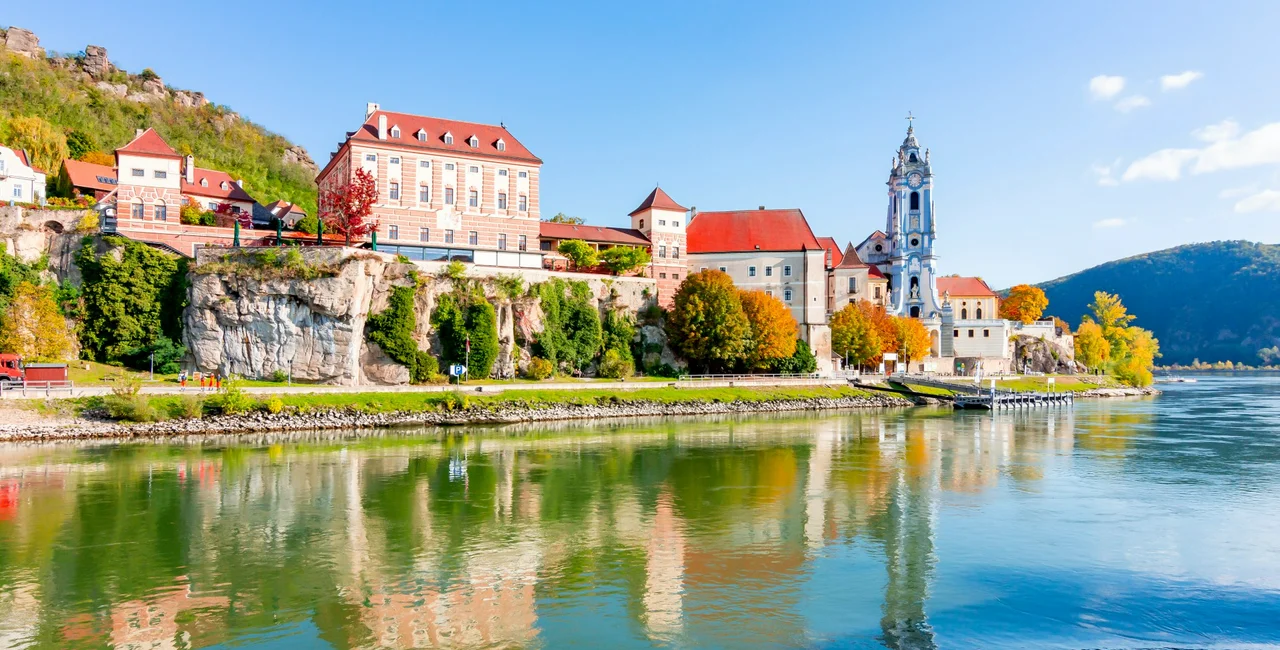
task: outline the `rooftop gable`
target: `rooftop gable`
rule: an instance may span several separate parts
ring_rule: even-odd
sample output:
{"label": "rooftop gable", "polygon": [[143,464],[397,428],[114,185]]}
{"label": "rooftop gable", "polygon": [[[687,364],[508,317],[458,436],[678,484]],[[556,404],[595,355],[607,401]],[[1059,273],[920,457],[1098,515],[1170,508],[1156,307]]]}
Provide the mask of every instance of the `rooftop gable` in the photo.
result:
{"label": "rooftop gable", "polygon": [[681,206],[659,187],[656,187],[642,202],[638,207],[627,215],[632,216],[649,209],[660,209],[678,211],[687,211],[687,208]]}
{"label": "rooftop gable", "polygon": [[147,128],[144,132],[135,137],[132,141],[116,150],[117,154],[122,153],[162,157],[182,158],[153,128]]}

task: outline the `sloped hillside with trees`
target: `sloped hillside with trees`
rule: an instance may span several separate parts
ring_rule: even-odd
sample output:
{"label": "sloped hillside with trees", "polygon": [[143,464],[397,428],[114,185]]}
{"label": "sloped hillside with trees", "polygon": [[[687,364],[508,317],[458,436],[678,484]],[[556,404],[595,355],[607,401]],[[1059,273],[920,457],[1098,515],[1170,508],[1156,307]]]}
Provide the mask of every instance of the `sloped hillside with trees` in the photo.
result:
{"label": "sloped hillside with trees", "polygon": [[1181,246],[1114,261],[1039,285],[1049,299],[1049,313],[1075,323],[1088,309],[1098,291],[1119,295],[1131,313],[1139,314],[1137,325],[1151,330],[1160,343],[1161,364],[1189,364],[1198,359],[1205,362],[1226,361],[1256,365],[1264,361],[1258,353],[1280,344],[1280,246],[1240,241],[1222,241]]}

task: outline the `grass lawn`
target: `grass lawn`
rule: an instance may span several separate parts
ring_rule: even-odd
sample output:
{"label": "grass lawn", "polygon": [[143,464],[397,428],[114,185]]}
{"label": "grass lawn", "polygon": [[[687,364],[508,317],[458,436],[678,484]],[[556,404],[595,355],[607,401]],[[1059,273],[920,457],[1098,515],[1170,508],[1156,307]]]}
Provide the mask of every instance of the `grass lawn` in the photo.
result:
{"label": "grass lawn", "polygon": [[[149,381],[151,375],[146,371],[138,371],[128,368],[109,365],[91,361],[76,360],[69,363],[68,374],[69,379],[77,385],[112,385],[120,383],[126,379],[136,379],[145,383]],[[176,375],[167,375],[155,374],[155,382],[176,382]]]}
{"label": "grass lawn", "polygon": [[[1053,390],[1057,392],[1071,392],[1086,391],[1094,388],[1105,387],[1121,387],[1120,383],[1110,376],[1074,375],[1070,376],[1053,376],[1055,383]],[[1048,392],[1048,377],[1042,376],[1024,376],[1019,378],[1005,379],[997,378],[997,387],[1001,389],[1030,392]],[[989,387],[990,381],[984,378],[982,382],[983,387]],[[972,378],[966,381],[972,386]],[[949,381],[961,382],[960,378]]]}
{"label": "grass lawn", "polygon": [[921,394],[939,396],[954,396],[956,392],[947,389],[930,386],[926,386],[909,383],[903,384],[895,382],[889,382],[891,386],[908,390]]}

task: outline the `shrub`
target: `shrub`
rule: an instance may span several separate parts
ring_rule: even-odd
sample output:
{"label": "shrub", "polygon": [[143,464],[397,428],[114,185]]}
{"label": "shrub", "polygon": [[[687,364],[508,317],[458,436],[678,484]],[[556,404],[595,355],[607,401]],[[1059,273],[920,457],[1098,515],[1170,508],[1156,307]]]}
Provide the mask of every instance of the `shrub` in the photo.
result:
{"label": "shrub", "polygon": [[599,366],[599,376],[608,378],[623,379],[634,375],[634,362],[628,358],[624,358],[616,349],[610,349],[604,354]]}
{"label": "shrub", "polygon": [[469,408],[469,401],[467,397],[459,392],[454,391],[443,394],[440,403],[441,408],[448,411],[463,410]]}
{"label": "shrub", "polygon": [[270,380],[277,383],[284,383],[288,381],[288,376],[286,372],[282,369],[278,369],[270,375]]}
{"label": "shrub", "polygon": [[100,226],[100,219],[98,213],[94,210],[86,210],[76,225],[76,231],[82,233],[93,232],[98,230]]}
{"label": "shrub", "polygon": [[369,340],[379,345],[390,358],[409,369],[411,381],[415,383],[421,383],[429,381],[432,375],[438,373],[438,361],[428,353],[420,350],[413,335],[417,325],[417,319],[414,307],[415,289],[411,287],[394,287],[389,298],[387,310],[369,317],[367,323]]}
{"label": "shrub", "polygon": [[253,409],[256,403],[240,386],[239,381],[233,378],[227,378],[223,383],[223,392],[216,393],[206,400],[206,406],[213,414],[234,415],[243,414]]}
{"label": "shrub", "polygon": [[441,276],[453,280],[460,280],[466,276],[466,268],[465,263],[455,260],[448,263],[440,272]]}
{"label": "shrub", "polygon": [[263,408],[269,413],[274,415],[279,414],[284,410],[284,404],[280,397],[276,396],[273,396],[263,404]]}
{"label": "shrub", "polygon": [[[436,329],[442,350],[441,360],[446,364],[469,363],[468,374],[473,377],[481,378],[489,376],[499,351],[497,335],[496,313],[492,305],[480,295],[456,293],[441,295],[431,319],[432,325]],[[469,359],[465,345],[469,337],[471,344]]]}
{"label": "shrub", "polygon": [[591,293],[587,283],[554,279],[537,285],[538,294],[544,315],[544,328],[534,345],[535,353],[556,365],[563,363],[574,369],[583,369],[600,353],[603,338],[602,328],[598,312],[590,303]]}
{"label": "shrub", "polygon": [[412,264],[411,260],[404,254],[397,254],[395,259],[398,263],[405,264]]}
{"label": "shrub", "polygon": [[189,419],[198,419],[203,415],[204,409],[204,398],[197,394],[184,394],[175,404],[171,411],[173,416]]}
{"label": "shrub", "polygon": [[657,377],[678,378],[688,373],[667,363],[662,363],[651,367],[647,371],[648,375]]}
{"label": "shrub", "polygon": [[161,336],[150,344],[138,347],[127,351],[121,357],[129,366],[140,369],[150,369],[154,357],[154,371],[161,374],[175,374],[179,372],[181,359],[186,355],[186,347],[176,344],[166,336]]}
{"label": "shrub", "polygon": [[550,378],[554,373],[554,365],[549,361],[539,357],[532,358],[525,371],[526,378],[534,380],[544,380]]}
{"label": "shrub", "polygon": [[103,403],[110,417],[114,419],[132,422],[151,422],[158,419],[158,413],[145,396],[138,394],[127,396],[117,395],[113,389],[113,394],[105,397]]}

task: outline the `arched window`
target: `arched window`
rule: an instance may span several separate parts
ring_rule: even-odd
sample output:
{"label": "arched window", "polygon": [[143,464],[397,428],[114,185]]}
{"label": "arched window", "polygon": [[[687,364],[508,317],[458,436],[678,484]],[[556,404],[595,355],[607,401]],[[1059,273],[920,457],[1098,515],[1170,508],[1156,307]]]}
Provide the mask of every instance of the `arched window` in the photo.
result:
{"label": "arched window", "polygon": [[969,318],[968,317],[968,312],[967,308],[962,308],[961,313],[961,320]]}
{"label": "arched window", "polygon": [[981,307],[977,307],[976,310],[976,318],[978,319],[982,319],[983,317],[983,313]]}
{"label": "arched window", "polygon": [[153,212],[154,220],[159,221],[167,221],[167,205],[162,201],[158,201],[153,207]]}
{"label": "arched window", "polygon": [[913,191],[910,195],[910,210],[920,210],[920,197],[919,193]]}
{"label": "arched window", "polygon": [[910,317],[915,318],[919,318],[920,314],[920,309],[917,305],[910,308]]}
{"label": "arched window", "polygon": [[916,153],[911,153],[909,157],[909,162],[914,163],[918,162],[918,158]]}
{"label": "arched window", "polygon": [[639,229],[643,230],[645,226],[645,222],[644,219],[640,219],[639,222]]}

